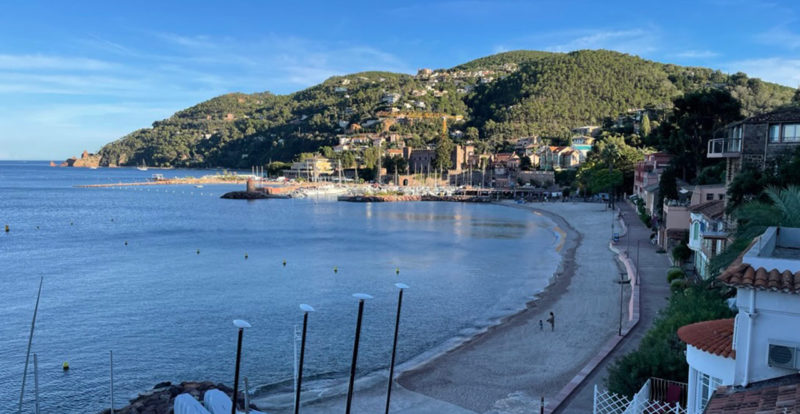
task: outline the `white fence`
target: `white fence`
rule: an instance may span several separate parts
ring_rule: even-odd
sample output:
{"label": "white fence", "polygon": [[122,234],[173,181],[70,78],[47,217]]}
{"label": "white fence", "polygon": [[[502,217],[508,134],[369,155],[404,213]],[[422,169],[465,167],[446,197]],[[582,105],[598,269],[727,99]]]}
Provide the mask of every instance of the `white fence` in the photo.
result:
{"label": "white fence", "polygon": [[672,404],[660,401],[653,401],[649,399],[651,383],[649,379],[639,391],[631,399],[605,390],[599,390],[595,384],[594,393],[593,414],[686,414],[686,409],[677,404]]}

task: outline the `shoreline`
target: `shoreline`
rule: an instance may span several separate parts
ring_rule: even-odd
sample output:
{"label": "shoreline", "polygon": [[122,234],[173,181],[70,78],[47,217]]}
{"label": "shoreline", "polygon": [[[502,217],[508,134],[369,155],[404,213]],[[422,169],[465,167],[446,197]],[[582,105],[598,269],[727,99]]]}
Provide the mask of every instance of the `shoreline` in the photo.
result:
{"label": "shoreline", "polygon": [[[490,320],[488,324],[469,333],[461,332],[430,349],[425,350],[405,361],[395,366],[395,388],[407,387],[402,382],[407,374],[423,369],[440,358],[467,346],[485,336],[491,335],[496,330],[515,322],[537,308],[557,300],[565,292],[575,270],[575,252],[583,238],[582,234],[573,228],[564,218],[553,212],[515,204],[511,202],[496,202],[492,201],[483,203],[524,210],[544,217],[552,222],[559,238],[554,250],[560,257],[559,263],[553,273],[548,277],[546,286],[535,292],[530,292],[531,299],[523,303],[513,312]],[[344,396],[347,391],[345,382],[317,390],[304,390],[303,406],[328,403]],[[292,408],[288,405],[294,402],[287,400],[289,393],[260,395],[259,391],[255,391],[252,400],[259,408],[279,413]],[[373,370],[362,377],[356,378],[355,389],[360,392],[373,389],[384,390],[388,377],[388,368]],[[448,200],[434,200],[442,202],[453,202]],[[551,294],[553,289],[557,289],[557,293]]]}
{"label": "shoreline", "polygon": [[[584,248],[602,256],[604,263],[589,262],[591,267],[582,269],[576,259],[587,238],[568,218],[570,213],[586,215],[595,227],[606,221],[604,205],[596,203],[540,203],[519,205],[507,201],[493,204],[525,210],[547,218],[562,232],[561,242],[555,247],[561,258],[546,287],[536,292],[531,292],[532,298],[518,311],[499,318],[490,325],[466,336],[457,336],[396,366],[392,405],[404,413],[423,412],[483,413],[526,412],[539,412],[541,397],[547,397],[547,402],[558,393],[596,352],[600,351],[606,340],[616,334],[616,315],[611,324],[597,323],[597,319],[607,319],[606,314],[593,314],[595,321],[587,322],[587,330],[594,331],[588,343],[585,338],[565,344],[564,348],[577,347],[586,355],[575,360],[573,367],[557,363],[546,368],[550,371],[543,387],[547,392],[533,393],[530,388],[541,384],[528,378],[522,381],[525,385],[502,384],[502,394],[480,401],[469,401],[474,395],[498,384],[481,375],[480,370],[487,370],[491,373],[504,363],[513,367],[501,373],[500,380],[518,381],[516,376],[526,376],[537,369],[525,367],[525,351],[513,346],[527,343],[525,336],[520,341],[519,332],[540,334],[537,319],[544,319],[548,310],[556,308],[556,334],[561,334],[558,328],[568,326],[563,308],[573,306],[576,298],[580,301],[610,302],[610,310],[618,309],[616,295],[605,293],[586,299],[587,292],[574,292],[573,282],[581,283],[594,270],[618,272],[620,268],[604,237],[583,228],[591,245]],[[389,368],[375,371],[356,381],[357,398],[354,405],[355,412],[372,412],[383,409]],[[343,395],[311,395],[304,393],[303,411],[311,413],[325,413],[343,408]],[[616,285],[601,283],[601,288],[618,292]],[[269,409],[276,413],[291,412],[276,406]],[[524,369],[526,373],[514,374],[515,368]]]}

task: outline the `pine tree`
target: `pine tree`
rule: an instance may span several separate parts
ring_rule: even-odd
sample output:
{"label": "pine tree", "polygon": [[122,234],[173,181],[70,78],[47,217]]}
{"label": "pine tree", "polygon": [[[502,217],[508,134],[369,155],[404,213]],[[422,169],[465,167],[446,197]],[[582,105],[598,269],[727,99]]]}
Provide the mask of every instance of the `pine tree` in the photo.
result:
{"label": "pine tree", "polygon": [[646,138],[650,135],[651,131],[651,125],[649,117],[646,112],[643,116],[640,130],[642,137]]}
{"label": "pine tree", "polygon": [[792,102],[796,104],[800,104],[800,87],[799,85],[792,99]]}

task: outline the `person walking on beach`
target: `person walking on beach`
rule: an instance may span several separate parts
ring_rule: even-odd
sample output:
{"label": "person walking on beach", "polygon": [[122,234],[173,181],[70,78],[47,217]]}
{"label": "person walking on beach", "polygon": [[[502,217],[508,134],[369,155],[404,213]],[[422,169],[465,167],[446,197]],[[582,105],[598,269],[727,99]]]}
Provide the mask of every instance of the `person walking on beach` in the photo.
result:
{"label": "person walking on beach", "polygon": [[547,321],[551,326],[551,331],[554,331],[554,327],[555,321],[554,314],[552,311],[549,314],[549,318],[548,316]]}

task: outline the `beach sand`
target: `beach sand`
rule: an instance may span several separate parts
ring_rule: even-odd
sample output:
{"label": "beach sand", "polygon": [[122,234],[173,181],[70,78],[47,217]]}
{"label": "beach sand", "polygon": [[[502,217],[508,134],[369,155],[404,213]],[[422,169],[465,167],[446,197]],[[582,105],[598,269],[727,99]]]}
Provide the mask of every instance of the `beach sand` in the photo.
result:
{"label": "beach sand", "polygon": [[[619,278],[620,268],[608,247],[611,230],[612,213],[601,203],[539,203],[519,205],[509,202],[502,204],[515,208],[529,209],[534,214],[543,214],[552,219],[567,236],[561,249],[562,263],[552,284],[523,310],[461,345],[423,364],[400,373],[393,391],[392,413],[523,413],[538,412],[541,396],[547,401],[557,394],[609,338],[617,334],[620,308],[619,287],[614,280]],[[385,375],[384,380],[357,389],[353,401],[353,413],[382,413],[386,394]],[[324,400],[303,404],[303,413],[323,413],[344,411],[345,397]],[[555,313],[555,331],[545,322],[551,311]],[[545,325],[540,330],[539,320]],[[626,305],[624,319],[628,318]],[[627,292],[624,299],[627,306]]]}

